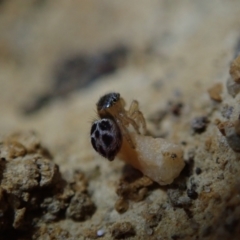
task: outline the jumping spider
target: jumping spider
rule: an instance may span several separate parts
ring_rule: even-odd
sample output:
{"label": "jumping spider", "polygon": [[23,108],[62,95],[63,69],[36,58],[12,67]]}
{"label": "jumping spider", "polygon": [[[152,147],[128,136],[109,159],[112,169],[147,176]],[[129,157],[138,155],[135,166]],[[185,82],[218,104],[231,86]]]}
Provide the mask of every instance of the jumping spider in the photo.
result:
{"label": "jumping spider", "polygon": [[135,145],[130,136],[127,128],[130,124],[134,128],[137,133],[140,134],[140,126],[141,124],[144,134],[146,131],[146,123],[142,113],[139,109],[138,101],[134,100],[131,104],[129,111],[125,110],[125,101],[121,98],[119,93],[112,92],[101,97],[96,105],[98,114],[100,119],[94,122],[91,128],[91,142],[94,149],[100,154],[104,157],[111,161],[113,160],[120,149],[122,144],[123,137],[125,137],[128,142],[132,148],[135,148]]}

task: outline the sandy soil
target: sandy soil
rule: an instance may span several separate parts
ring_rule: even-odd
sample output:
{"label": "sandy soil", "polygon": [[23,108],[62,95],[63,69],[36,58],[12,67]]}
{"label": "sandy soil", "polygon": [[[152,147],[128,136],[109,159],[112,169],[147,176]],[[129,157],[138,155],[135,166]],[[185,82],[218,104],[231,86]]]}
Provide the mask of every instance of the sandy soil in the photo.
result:
{"label": "sandy soil", "polygon": [[[237,134],[232,143],[231,137],[234,131],[224,136],[219,129],[219,124],[234,123],[238,120],[240,95],[232,96],[226,86],[229,76],[229,66],[240,50],[239,14],[240,2],[235,0],[223,1],[149,1],[108,1],[37,1],[27,2],[10,0],[0,2],[0,124],[1,146],[0,178],[1,182],[0,197],[0,239],[97,239],[237,239],[240,232],[239,184],[240,161],[235,146],[240,144]],[[182,146],[186,165],[181,175],[173,184],[162,187],[142,177],[140,173],[128,167],[117,158],[112,163],[98,155],[91,146],[89,133],[92,121],[97,118],[96,103],[101,95],[112,91],[119,92],[129,106],[133,99],[137,99],[147,122],[148,133],[155,137],[162,137]],[[124,183],[128,193],[120,190]]]}

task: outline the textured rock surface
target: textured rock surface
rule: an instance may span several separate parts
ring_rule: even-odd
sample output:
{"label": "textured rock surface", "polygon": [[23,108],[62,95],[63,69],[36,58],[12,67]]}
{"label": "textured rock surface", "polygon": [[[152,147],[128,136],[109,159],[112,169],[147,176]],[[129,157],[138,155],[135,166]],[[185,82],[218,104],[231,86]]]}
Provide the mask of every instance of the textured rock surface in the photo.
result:
{"label": "textured rock surface", "polygon": [[33,227],[40,226],[45,222],[53,222],[65,218],[81,221],[91,216],[95,210],[95,206],[88,195],[87,188],[87,182],[83,174],[79,172],[71,173],[72,179],[66,177],[68,182],[62,178],[57,165],[49,158],[50,154],[45,147],[43,148],[37,136],[33,133],[17,133],[4,138],[0,142],[0,167],[1,172],[0,203],[0,216],[1,220],[0,229],[0,236],[16,237],[18,229],[29,234]]}
{"label": "textured rock surface", "polygon": [[[240,2],[235,0],[204,1],[137,1],[109,1],[24,1],[3,0],[0,4],[0,131],[1,139],[0,182],[0,239],[81,239],[108,239],[126,237],[130,239],[238,239],[240,232],[240,205],[239,194],[240,170],[239,153],[235,151],[234,139],[239,139],[232,127],[226,129],[226,136],[222,132],[221,124],[237,122],[240,112],[239,83],[233,80],[229,73],[230,65],[240,50],[239,14]],[[169,186],[161,187],[144,178],[136,171],[127,169],[117,158],[111,163],[100,157],[91,147],[89,136],[91,121],[96,118],[95,105],[100,96],[110,91],[119,91],[125,100],[128,108],[132,99],[137,99],[147,121],[149,135],[160,137],[182,146],[186,166],[178,178]],[[222,88],[215,88],[212,94],[207,91],[220,83]],[[198,117],[204,117],[208,122],[203,121],[193,122]],[[71,210],[79,206],[76,216]],[[85,206],[89,209],[83,217]],[[30,130],[34,131],[41,137],[37,137]],[[68,209],[70,203],[75,207]]]}

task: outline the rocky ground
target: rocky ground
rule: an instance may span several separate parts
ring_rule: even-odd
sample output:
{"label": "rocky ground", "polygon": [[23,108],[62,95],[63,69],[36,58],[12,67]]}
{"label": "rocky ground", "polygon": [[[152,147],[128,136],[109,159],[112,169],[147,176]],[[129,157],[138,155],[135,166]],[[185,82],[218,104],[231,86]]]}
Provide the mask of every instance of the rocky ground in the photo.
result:
{"label": "rocky ground", "polygon": [[[240,20],[239,16],[240,2],[235,0],[223,1],[156,1],[108,1],[39,1],[1,0],[0,5],[0,179],[0,239],[188,239],[237,239],[240,232],[240,207],[239,113],[239,75],[238,64],[229,75],[230,64],[240,51]],[[182,146],[186,167],[172,185],[160,186],[118,159],[110,162],[98,155],[91,146],[89,133],[92,121],[97,118],[96,103],[101,95],[113,91],[119,92],[129,106],[133,99],[138,100],[147,123],[148,135],[164,138]]]}

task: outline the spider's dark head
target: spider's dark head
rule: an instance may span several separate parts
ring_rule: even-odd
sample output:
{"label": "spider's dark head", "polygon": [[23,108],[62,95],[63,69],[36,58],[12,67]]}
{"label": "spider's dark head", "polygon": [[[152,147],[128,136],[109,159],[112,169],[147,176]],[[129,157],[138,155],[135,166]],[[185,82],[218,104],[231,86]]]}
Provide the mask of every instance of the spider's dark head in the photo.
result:
{"label": "spider's dark head", "polygon": [[97,103],[97,110],[99,111],[109,108],[114,105],[114,104],[120,100],[120,94],[118,93],[113,92],[111,93],[105,94],[105,95],[101,97]]}

